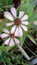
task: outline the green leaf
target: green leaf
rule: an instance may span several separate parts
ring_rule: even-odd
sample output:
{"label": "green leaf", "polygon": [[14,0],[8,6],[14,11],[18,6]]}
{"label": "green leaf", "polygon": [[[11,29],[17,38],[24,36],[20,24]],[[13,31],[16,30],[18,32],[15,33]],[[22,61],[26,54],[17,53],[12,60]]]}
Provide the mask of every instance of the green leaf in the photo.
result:
{"label": "green leaf", "polygon": [[36,46],[36,43],[34,39],[31,35],[27,35],[27,36]]}
{"label": "green leaf", "polygon": [[34,9],[34,1],[28,0],[23,1],[25,0],[23,0],[21,3],[21,8],[19,9],[24,10],[25,10],[25,11],[30,17],[33,13]]}
{"label": "green leaf", "polygon": [[24,42],[26,38],[27,32],[23,31],[23,36],[20,38],[19,38],[21,46],[23,46]]}
{"label": "green leaf", "polygon": [[0,54],[1,56],[3,49],[4,51],[4,45],[3,45],[1,46],[0,47]]}
{"label": "green leaf", "polygon": [[33,13],[34,7],[34,3],[31,3],[31,5],[28,1],[27,9],[27,13],[30,17]]}
{"label": "green leaf", "polygon": [[28,63],[30,64],[26,64],[29,65],[35,65],[31,63]]}
{"label": "green leaf", "polygon": [[33,17],[32,15],[31,20],[36,21],[37,21],[37,14],[33,14]]}
{"label": "green leaf", "polygon": [[[0,4],[1,2],[3,6],[6,5],[6,0],[2,0],[1,0]],[[7,0],[8,1],[8,5],[11,5],[13,1],[14,0]]]}

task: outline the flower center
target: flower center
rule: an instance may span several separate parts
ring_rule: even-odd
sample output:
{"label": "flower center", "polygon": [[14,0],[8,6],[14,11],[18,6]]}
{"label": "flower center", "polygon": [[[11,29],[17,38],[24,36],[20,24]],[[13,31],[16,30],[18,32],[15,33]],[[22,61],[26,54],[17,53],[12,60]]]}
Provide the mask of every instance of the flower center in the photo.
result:
{"label": "flower center", "polygon": [[21,20],[18,18],[16,18],[14,22],[14,24],[18,26],[19,25],[21,24]]}
{"label": "flower center", "polygon": [[10,37],[13,38],[15,37],[14,33],[10,33]]}

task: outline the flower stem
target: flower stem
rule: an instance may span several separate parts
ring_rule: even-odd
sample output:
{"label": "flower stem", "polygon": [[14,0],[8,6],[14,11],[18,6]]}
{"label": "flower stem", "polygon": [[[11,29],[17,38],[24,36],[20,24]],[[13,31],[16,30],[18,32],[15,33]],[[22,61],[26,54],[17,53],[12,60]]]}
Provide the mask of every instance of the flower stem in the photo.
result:
{"label": "flower stem", "polygon": [[5,61],[4,64],[5,65],[6,65]]}
{"label": "flower stem", "polygon": [[31,59],[27,54],[23,48],[18,44],[17,45],[21,52],[27,60],[30,60]]}
{"label": "flower stem", "polygon": [[6,7],[7,5],[6,10],[8,10],[8,0],[6,0]]}

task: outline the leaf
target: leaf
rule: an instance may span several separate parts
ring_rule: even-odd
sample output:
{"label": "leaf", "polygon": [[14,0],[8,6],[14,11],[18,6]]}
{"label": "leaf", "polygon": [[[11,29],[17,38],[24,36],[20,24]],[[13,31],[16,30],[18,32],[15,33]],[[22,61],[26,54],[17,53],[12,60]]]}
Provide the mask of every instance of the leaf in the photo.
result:
{"label": "leaf", "polygon": [[2,52],[4,49],[5,48],[3,44],[1,47],[0,45],[0,54],[1,56]]}
{"label": "leaf", "polygon": [[[2,0],[1,2],[3,6],[6,5],[6,0]],[[12,0],[8,0],[8,5],[11,5],[13,1]]]}
{"label": "leaf", "polygon": [[36,43],[34,39],[31,35],[27,35],[27,36],[36,46]]}
{"label": "leaf", "polygon": [[26,64],[29,65],[35,65],[31,63],[28,63],[30,64]]}
{"label": "leaf", "polygon": [[23,36],[19,39],[20,41],[21,46],[23,46],[24,42],[26,38],[27,32],[23,31]]}
{"label": "leaf", "polygon": [[8,4],[11,5],[13,1],[14,0],[8,0]]}
{"label": "leaf", "polygon": [[28,15],[31,16],[33,14],[34,8],[34,3],[32,2],[30,3],[29,1],[26,6],[26,10]]}
{"label": "leaf", "polygon": [[37,14],[33,14],[29,19],[29,21],[33,22],[31,21],[37,21]]}
{"label": "leaf", "polygon": [[24,1],[24,0],[21,2],[21,8],[19,9],[24,10],[25,10],[25,11],[30,17],[33,13],[34,9],[34,1],[28,0]]}

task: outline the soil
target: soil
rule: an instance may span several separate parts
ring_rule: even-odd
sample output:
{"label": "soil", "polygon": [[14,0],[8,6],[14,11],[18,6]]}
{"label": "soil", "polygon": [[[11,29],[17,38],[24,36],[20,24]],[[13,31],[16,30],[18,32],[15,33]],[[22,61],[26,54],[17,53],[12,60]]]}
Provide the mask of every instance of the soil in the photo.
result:
{"label": "soil", "polygon": [[21,0],[13,0],[14,7],[16,8],[21,4]]}
{"label": "soil", "polygon": [[35,65],[37,65],[36,63]]}
{"label": "soil", "polygon": [[0,47],[2,45],[3,41],[1,37],[0,38]]}
{"label": "soil", "polygon": [[3,19],[4,17],[4,12],[1,11],[0,14],[0,19]]}

